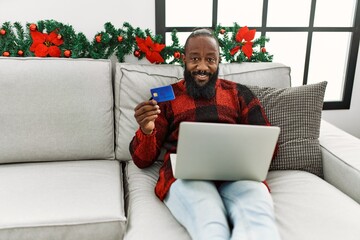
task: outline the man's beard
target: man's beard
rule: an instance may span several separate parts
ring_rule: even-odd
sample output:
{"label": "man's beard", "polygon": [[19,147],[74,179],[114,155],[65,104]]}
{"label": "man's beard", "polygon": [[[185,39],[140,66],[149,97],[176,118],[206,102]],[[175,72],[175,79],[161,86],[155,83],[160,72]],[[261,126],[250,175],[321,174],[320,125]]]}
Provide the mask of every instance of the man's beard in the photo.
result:
{"label": "man's beard", "polygon": [[[184,78],[186,83],[186,87],[188,95],[195,99],[199,99],[203,98],[206,99],[210,99],[214,97],[215,95],[215,86],[217,78],[218,78],[219,68],[217,68],[216,72],[212,74],[208,72],[198,71],[196,71],[192,72],[187,70],[185,65],[184,76]],[[199,86],[196,82],[194,78],[197,74],[201,74],[201,73],[205,74],[209,76],[209,81],[203,86]]]}

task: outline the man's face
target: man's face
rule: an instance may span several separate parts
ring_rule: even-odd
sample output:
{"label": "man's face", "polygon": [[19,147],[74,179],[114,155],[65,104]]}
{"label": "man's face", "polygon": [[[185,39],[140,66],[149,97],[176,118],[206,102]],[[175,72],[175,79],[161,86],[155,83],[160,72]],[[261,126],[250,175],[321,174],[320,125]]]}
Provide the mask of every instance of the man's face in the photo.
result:
{"label": "man's face", "polygon": [[189,40],[183,60],[185,64],[184,76],[186,83],[186,85],[189,95],[195,98],[205,97],[206,98],[210,98],[214,96],[215,90],[215,83],[217,79],[218,75],[219,55],[219,51],[218,46],[216,40],[210,37],[206,36],[197,36]]}

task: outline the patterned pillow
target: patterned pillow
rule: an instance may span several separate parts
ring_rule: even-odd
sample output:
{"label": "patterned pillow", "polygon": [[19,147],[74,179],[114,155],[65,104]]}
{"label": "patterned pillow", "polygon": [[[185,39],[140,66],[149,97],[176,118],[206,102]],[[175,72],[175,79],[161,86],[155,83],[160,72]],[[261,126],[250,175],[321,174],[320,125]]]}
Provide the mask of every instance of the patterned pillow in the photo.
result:
{"label": "patterned pillow", "polygon": [[323,176],[322,165],[322,159],[320,147],[318,140],[323,102],[327,82],[322,82],[318,83],[296,87],[278,89],[266,87],[248,86],[259,99],[263,106],[271,124],[280,127],[281,131],[278,142],[279,144],[279,150],[277,155],[270,166],[270,170],[304,170],[315,174],[321,177]]}

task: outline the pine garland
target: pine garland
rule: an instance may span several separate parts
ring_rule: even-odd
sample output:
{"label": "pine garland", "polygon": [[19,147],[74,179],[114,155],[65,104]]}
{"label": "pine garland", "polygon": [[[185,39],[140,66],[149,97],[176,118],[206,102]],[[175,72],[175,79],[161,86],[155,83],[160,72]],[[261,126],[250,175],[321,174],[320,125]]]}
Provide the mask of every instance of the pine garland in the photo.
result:
{"label": "pine garland", "polygon": [[[167,46],[163,44],[161,35],[155,35],[148,29],[143,30],[139,28],[132,27],[129,23],[125,22],[121,28],[117,28],[109,22],[105,23],[102,31],[97,32],[90,42],[82,32],[77,33],[71,25],[66,24],[53,20],[42,20],[35,23],[27,23],[25,30],[19,22],[12,23],[8,22],[3,23],[0,28],[0,55],[6,57],[19,57],[50,56],[74,58],[84,58],[107,59],[114,55],[116,56],[119,62],[124,62],[126,55],[132,54],[139,59],[147,58],[150,62],[162,64],[182,64],[182,55],[185,49],[180,45],[176,29],[172,31],[171,36],[172,44]],[[236,22],[233,27],[223,27],[219,25],[215,29],[214,33],[220,44],[221,56],[222,62],[271,62],[273,56],[268,53],[265,48],[265,44],[269,39],[262,37],[255,39],[249,39],[248,34],[243,40],[240,32],[251,33],[256,30],[248,30],[240,27]]]}
{"label": "pine garland", "polygon": [[239,31],[241,27],[235,22],[233,27],[223,27],[219,25],[216,27],[215,32],[220,45],[221,53],[224,58],[226,62],[272,62],[273,56],[267,52],[265,47],[265,43],[269,41],[269,38],[262,36],[258,38],[253,40],[252,45],[253,51],[251,57],[246,56],[242,50],[238,54],[232,55],[230,50],[235,49],[236,45],[240,45],[242,44],[236,41],[236,36]]}

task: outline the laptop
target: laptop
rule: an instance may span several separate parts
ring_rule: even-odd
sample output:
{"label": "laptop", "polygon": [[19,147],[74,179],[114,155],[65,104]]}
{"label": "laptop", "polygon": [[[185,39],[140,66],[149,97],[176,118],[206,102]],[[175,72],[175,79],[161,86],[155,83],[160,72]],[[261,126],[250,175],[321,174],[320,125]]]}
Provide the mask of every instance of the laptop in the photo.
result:
{"label": "laptop", "polygon": [[265,181],[280,132],[280,128],[275,126],[267,126],[236,124],[215,123],[193,122],[180,122],[179,136],[176,154],[170,154],[170,158],[174,177],[178,179],[207,180],[222,180],[227,181],[244,180]]}

